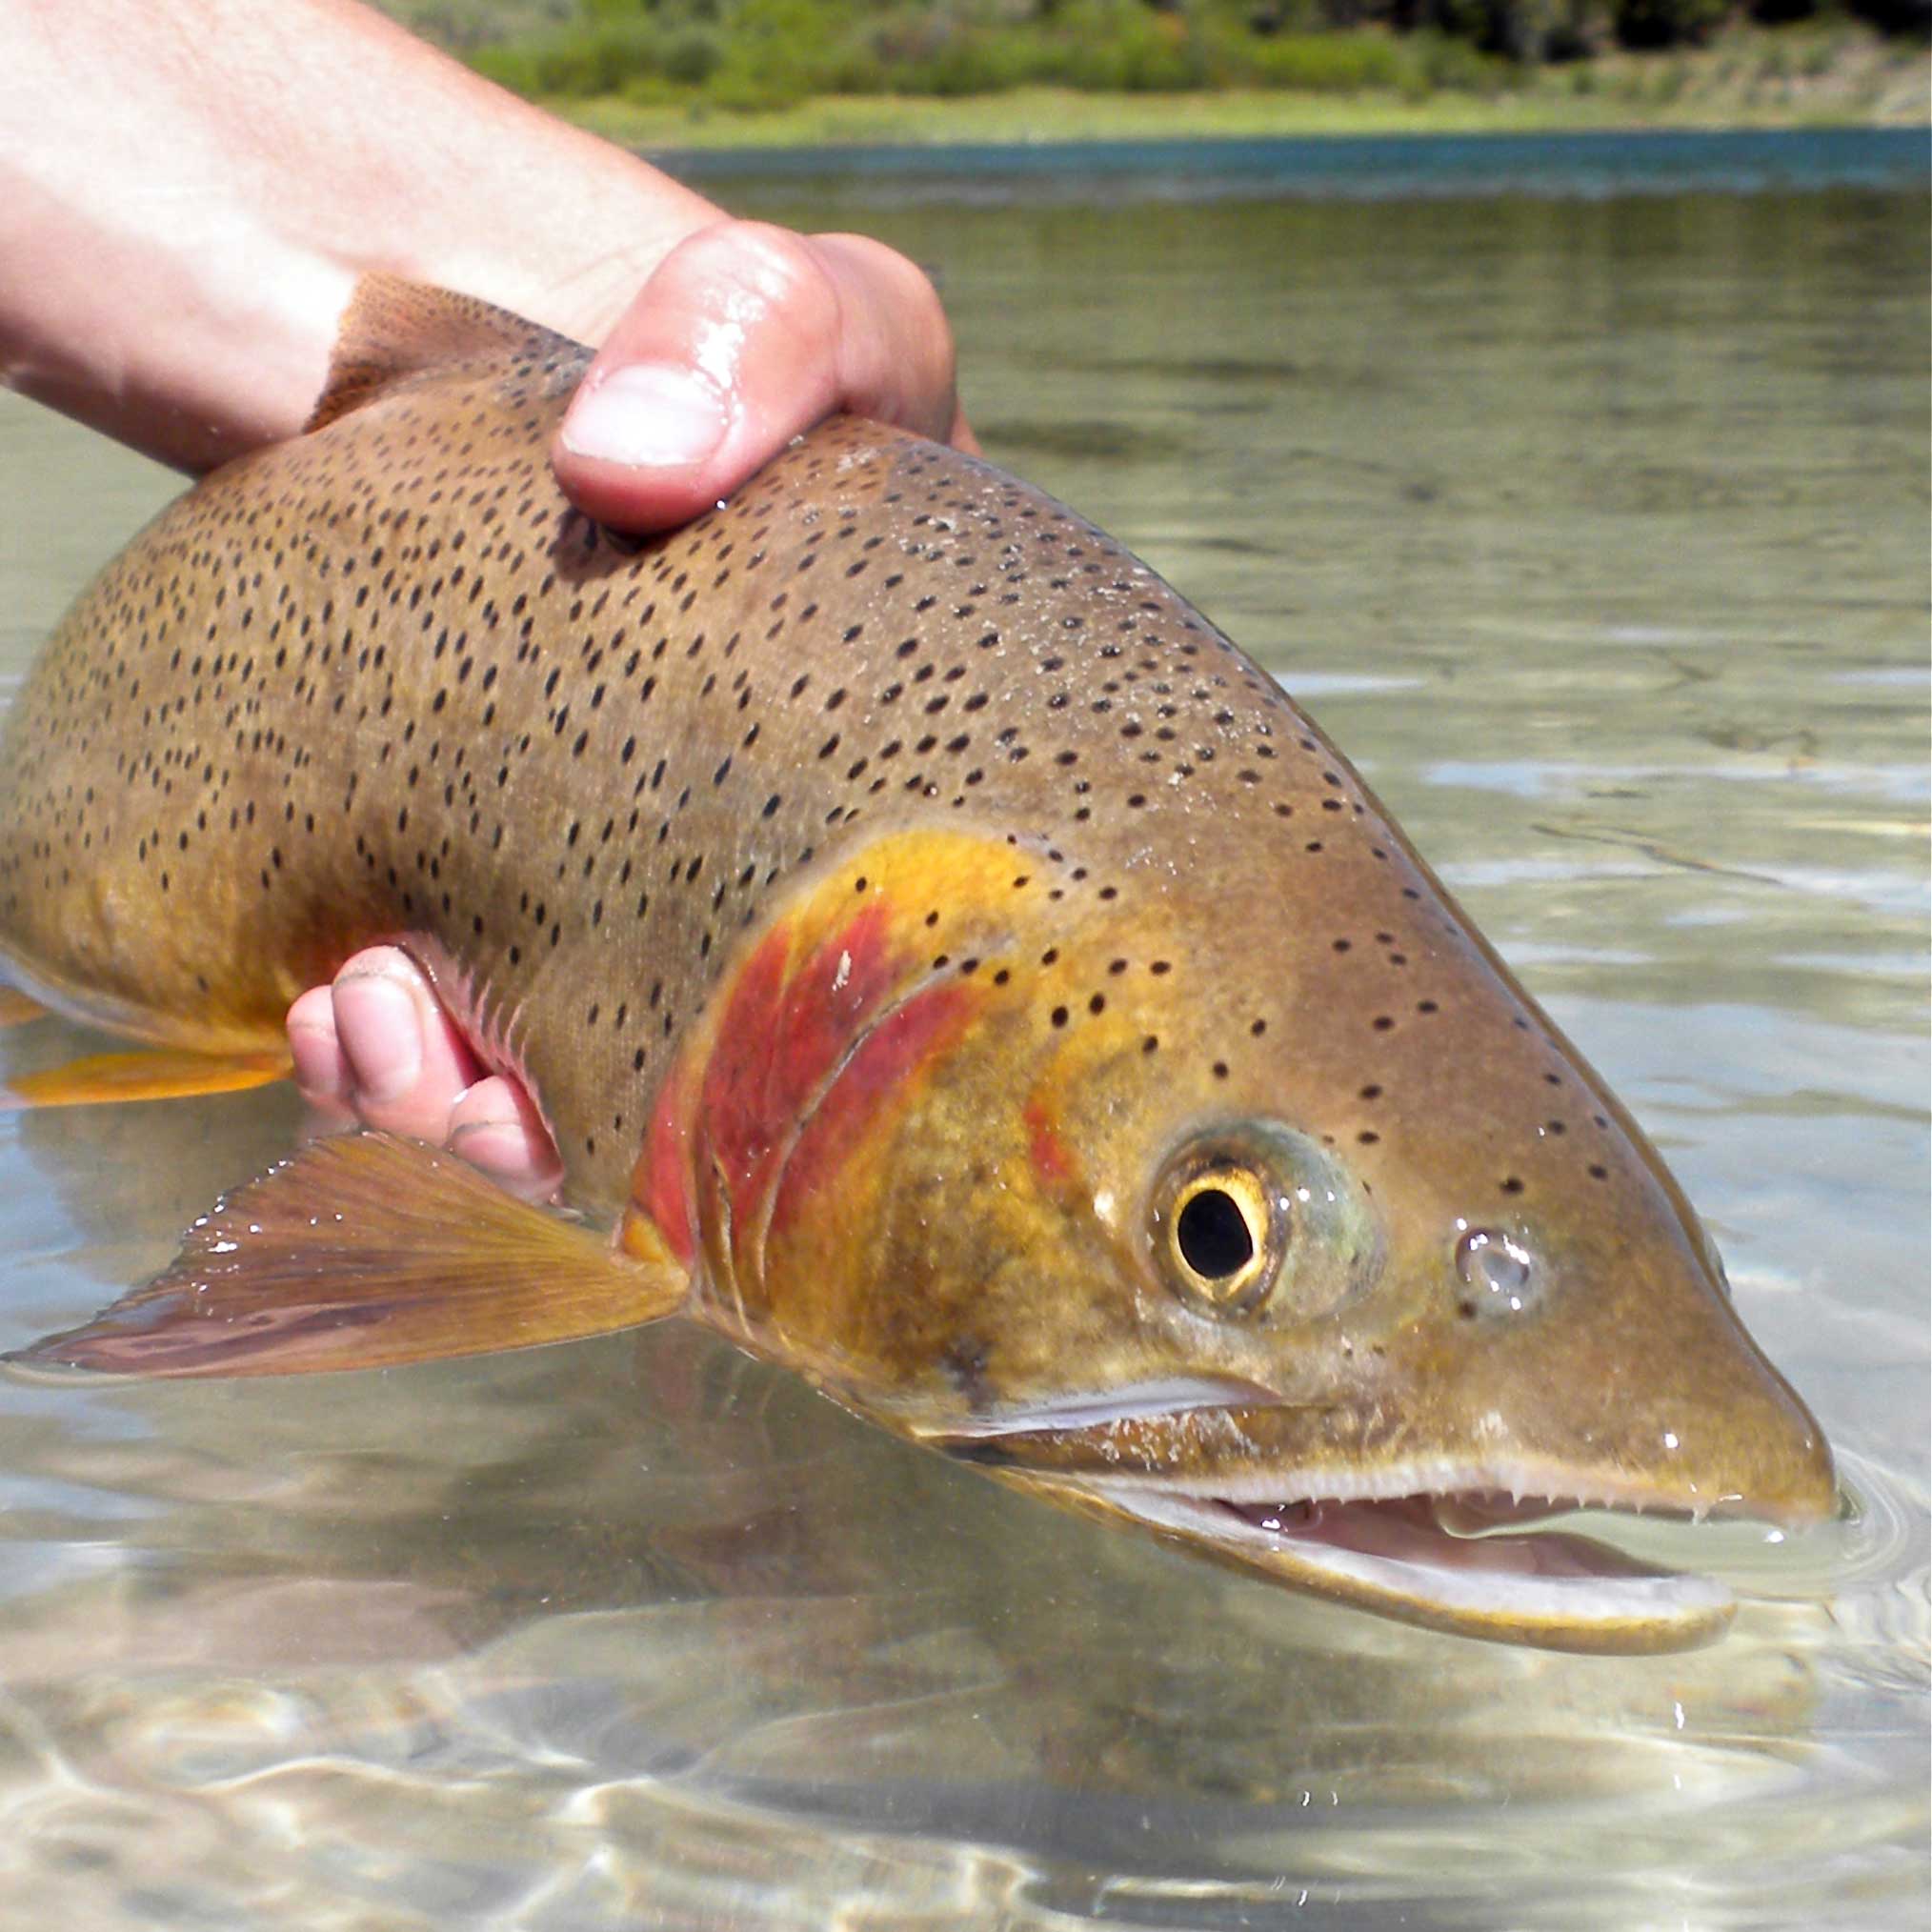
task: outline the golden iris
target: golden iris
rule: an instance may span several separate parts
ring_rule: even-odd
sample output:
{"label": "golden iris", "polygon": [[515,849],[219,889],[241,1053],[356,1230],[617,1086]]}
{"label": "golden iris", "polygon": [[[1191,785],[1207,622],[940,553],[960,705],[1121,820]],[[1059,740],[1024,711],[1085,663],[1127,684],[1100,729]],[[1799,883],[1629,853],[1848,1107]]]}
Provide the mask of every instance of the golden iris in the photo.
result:
{"label": "golden iris", "polygon": [[1290,1203],[1279,1187],[1259,1170],[1221,1155],[1209,1154],[1184,1163],[1170,1178],[1167,1200],[1158,1213],[1158,1238],[1170,1275],[1183,1293],[1218,1313],[1242,1314],[1259,1305],[1271,1290],[1287,1238]]}

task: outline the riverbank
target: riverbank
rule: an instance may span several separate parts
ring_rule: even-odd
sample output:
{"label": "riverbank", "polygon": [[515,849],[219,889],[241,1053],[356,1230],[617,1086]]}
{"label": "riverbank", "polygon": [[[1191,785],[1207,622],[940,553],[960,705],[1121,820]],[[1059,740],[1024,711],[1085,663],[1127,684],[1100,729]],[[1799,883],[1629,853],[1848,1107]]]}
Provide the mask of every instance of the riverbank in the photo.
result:
{"label": "riverbank", "polygon": [[1676,128],[1784,128],[1925,124],[1932,113],[1932,52],[1843,21],[1816,27],[1735,28],[1710,48],[1643,53],[1607,52],[1588,61],[1530,69],[1490,64],[1480,84],[1372,89],[1350,92],[1243,90],[1170,93],[1112,93],[1045,88],[950,98],[876,95],[818,97],[774,109],[727,111],[701,99],[643,102],[616,95],[544,99],[551,110],[628,146],[647,149],[845,144],[931,144],[1362,134],[1519,132]]}

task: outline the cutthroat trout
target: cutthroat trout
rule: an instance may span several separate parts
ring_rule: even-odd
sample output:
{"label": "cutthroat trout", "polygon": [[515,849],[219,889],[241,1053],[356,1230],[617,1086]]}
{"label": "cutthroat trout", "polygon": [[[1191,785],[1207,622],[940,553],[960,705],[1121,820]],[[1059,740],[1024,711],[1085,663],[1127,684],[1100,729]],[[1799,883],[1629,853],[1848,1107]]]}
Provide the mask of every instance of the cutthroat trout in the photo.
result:
{"label": "cutthroat trout", "polygon": [[795,1371],[861,1416],[1073,1509],[1129,1523],[1289,1585],[1445,1630],[1572,1649],[1664,1650],[1713,1636],[1732,1607],[1716,1582],[1655,1571],[1535,1519],[1576,1507],[1816,1521],[1834,1507],[1833,1465],[1817,1425],[1740,1326],[1714,1247],[1644,1136],[1478,935],[1338,753],[1264,674],[1152,573],[1062,507],[985,463],[864,420],[830,420],[690,528],[642,544],[599,530],[559,496],[545,450],[589,352],[476,302],[378,279],[359,291],[312,429],[208,476],[133,541],[65,619],[8,718],[0,782],[0,959],[26,994],[154,1044],[275,1069],[288,1004],[364,945],[391,939],[419,959],[484,1061],[529,1084],[562,1153],[565,1214],[517,1203],[448,1155],[373,1133],[320,1140],[211,1211],[167,1273],[24,1360],[182,1377],[356,1368],[573,1338],[682,1313]]}

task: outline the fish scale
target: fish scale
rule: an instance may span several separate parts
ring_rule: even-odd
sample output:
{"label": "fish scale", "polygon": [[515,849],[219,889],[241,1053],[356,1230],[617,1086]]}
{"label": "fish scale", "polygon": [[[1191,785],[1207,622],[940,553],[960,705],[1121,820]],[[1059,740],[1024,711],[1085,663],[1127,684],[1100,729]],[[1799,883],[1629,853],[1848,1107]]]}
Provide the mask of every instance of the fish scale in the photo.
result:
{"label": "fish scale", "polygon": [[164,512],[77,603],[21,692],[0,755],[0,957],[22,986],[72,1012],[170,1046],[229,1056],[276,1052],[289,1002],[367,944],[393,939],[419,959],[486,1061],[527,1083],[559,1143],[567,1197],[608,1240],[492,1196],[447,1158],[371,1135],[312,1150],[199,1222],[173,1271],[31,1358],[198,1375],[390,1362],[598,1332],[682,1308],[885,1424],[1051,1496],[1308,1588],[1448,1627],[1584,1647],[1667,1647],[1721,1625],[1716,1598],[1568,1555],[1564,1538],[1497,1538],[1480,1562],[1430,1522],[1508,1493],[1700,1514],[1720,1502],[1801,1521],[1831,1507],[1831,1462],[1814,1423],[1739,1326],[1709,1239],[1641,1132],[1501,965],[1338,754],[1272,680],[1147,568],[1066,509],[988,464],[875,423],[835,417],[796,441],[731,499],[680,532],[640,542],[599,529],[556,492],[547,449],[590,352],[482,305],[378,279],[363,285],[311,433],[222,469]]}

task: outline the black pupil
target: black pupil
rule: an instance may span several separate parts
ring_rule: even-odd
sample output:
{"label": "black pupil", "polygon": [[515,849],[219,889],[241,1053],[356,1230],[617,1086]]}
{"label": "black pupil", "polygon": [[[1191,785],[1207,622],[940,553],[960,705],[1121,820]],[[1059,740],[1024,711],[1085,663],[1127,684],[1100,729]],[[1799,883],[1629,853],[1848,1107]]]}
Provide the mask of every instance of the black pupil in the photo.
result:
{"label": "black pupil", "polygon": [[1180,1211],[1176,1229],[1180,1256],[1197,1274],[1207,1279],[1223,1279],[1238,1274],[1255,1257],[1255,1242],[1248,1223],[1234,1197],[1219,1188],[1204,1188],[1191,1197]]}

